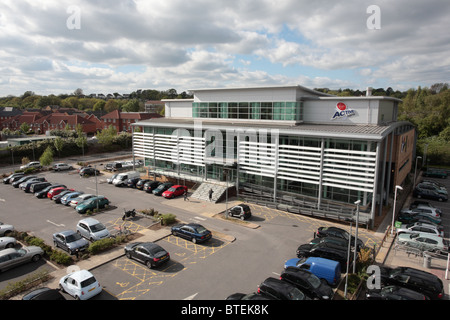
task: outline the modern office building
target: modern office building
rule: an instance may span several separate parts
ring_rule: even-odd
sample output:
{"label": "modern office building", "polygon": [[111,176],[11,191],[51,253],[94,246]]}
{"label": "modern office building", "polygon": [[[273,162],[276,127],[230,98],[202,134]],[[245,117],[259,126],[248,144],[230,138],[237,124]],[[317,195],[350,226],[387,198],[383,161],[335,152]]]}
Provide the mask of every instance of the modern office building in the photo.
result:
{"label": "modern office building", "polygon": [[133,133],[133,156],[144,158],[150,172],[160,172],[167,176],[189,178],[199,182],[228,181],[239,190],[259,190],[274,200],[286,197],[307,201],[319,210],[331,204],[354,208],[357,200],[361,200],[361,210],[366,212],[372,222],[376,215],[381,213],[382,205],[386,205],[395,185],[401,185],[410,171],[415,152],[415,130],[409,122],[397,121],[399,99],[389,97],[371,96],[369,88],[365,97],[343,97],[333,96],[296,85],[291,86],[244,88],[203,89],[191,90],[194,99],[165,100],[165,117],[136,122],[135,126],[143,127],[143,131]]}

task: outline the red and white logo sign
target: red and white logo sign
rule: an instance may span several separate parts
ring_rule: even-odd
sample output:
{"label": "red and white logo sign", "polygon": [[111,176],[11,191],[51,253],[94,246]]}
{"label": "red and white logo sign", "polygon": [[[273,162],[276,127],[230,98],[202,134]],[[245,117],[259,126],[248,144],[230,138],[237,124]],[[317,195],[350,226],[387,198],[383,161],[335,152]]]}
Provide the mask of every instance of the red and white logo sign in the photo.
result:
{"label": "red and white logo sign", "polygon": [[334,114],[331,119],[332,120],[339,118],[354,116],[356,114],[354,110],[350,109],[346,104],[342,102],[338,102],[336,106],[336,109]]}

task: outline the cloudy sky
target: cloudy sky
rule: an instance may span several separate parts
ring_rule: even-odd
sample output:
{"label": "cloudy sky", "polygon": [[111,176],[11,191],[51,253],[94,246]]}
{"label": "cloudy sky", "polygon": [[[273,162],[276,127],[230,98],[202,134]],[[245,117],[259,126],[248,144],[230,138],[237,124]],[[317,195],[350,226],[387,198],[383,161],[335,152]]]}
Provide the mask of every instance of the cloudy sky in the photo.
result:
{"label": "cloudy sky", "polygon": [[29,90],[41,95],[69,93],[80,87],[86,93],[130,93],[139,89],[166,90],[174,87],[178,92],[201,88],[285,85],[301,85],[311,88],[327,87],[331,89],[348,88],[364,90],[367,86],[405,90],[440,82],[450,82],[450,0],[314,0],[101,0],[0,0],[0,96],[14,95],[19,96]]}

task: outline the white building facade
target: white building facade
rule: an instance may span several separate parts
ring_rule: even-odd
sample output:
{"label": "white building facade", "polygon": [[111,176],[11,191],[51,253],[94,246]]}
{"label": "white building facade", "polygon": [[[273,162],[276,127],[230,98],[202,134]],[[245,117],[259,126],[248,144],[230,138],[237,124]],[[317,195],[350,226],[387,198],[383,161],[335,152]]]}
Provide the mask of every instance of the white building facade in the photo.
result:
{"label": "white building facade", "polygon": [[410,123],[397,121],[399,99],[376,96],[348,97],[331,96],[300,86],[282,86],[276,87],[209,89],[192,90],[195,99],[165,100],[165,118],[145,120],[135,124],[144,130],[133,134],[133,156],[145,158],[145,163],[151,172],[162,172],[166,175],[189,177],[196,181],[230,181],[238,191],[247,190],[257,191],[275,200],[288,197],[305,201],[319,209],[331,203],[353,208],[355,201],[360,200],[372,223],[376,215],[381,213],[382,204],[386,204],[394,186],[402,183],[411,169],[415,146],[415,131]]}

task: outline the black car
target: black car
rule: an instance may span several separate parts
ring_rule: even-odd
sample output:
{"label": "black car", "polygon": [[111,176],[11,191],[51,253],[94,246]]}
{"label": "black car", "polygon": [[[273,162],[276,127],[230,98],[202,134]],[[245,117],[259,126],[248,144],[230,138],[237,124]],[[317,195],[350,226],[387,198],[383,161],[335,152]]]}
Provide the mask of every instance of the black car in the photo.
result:
{"label": "black car", "polygon": [[[354,236],[349,234],[346,230],[340,228],[334,227],[319,227],[316,233],[316,236],[320,238],[321,237],[333,236],[334,237],[341,238],[348,241],[350,238],[351,240],[351,246],[354,246],[355,241],[355,237]],[[357,244],[358,248],[360,248],[364,247],[364,243],[361,239],[357,239]]]}
{"label": "black car", "polygon": [[14,173],[3,179],[3,183],[6,184],[7,184],[11,183],[10,179],[18,177],[21,178],[24,176],[24,173],[22,172],[18,173]]}
{"label": "black car", "polygon": [[[325,243],[311,244],[304,244],[299,246],[297,250],[297,258],[308,257],[319,257],[329,259],[340,263],[341,271],[346,271],[348,250],[342,248],[342,246],[338,246],[332,243],[323,242]],[[351,253],[349,257],[349,263],[352,263],[353,253]]]}
{"label": "black car", "polygon": [[229,211],[229,215],[233,216],[238,217],[243,220],[251,217],[251,210],[249,206],[243,203],[232,207]]}
{"label": "black car", "polygon": [[195,243],[202,242],[206,241],[212,237],[212,233],[201,225],[194,223],[187,224],[179,224],[172,227],[171,230],[172,235],[181,237],[190,240]]}
{"label": "black car", "polygon": [[140,179],[139,177],[137,177],[133,178],[127,179],[126,183],[125,183],[127,187],[134,188],[136,188],[136,185]]}
{"label": "black car", "polygon": [[163,183],[159,185],[154,189],[152,191],[153,194],[159,196],[161,196],[163,192],[167,190],[175,184],[171,183],[167,182],[168,183]]}
{"label": "black car", "polygon": [[420,270],[408,267],[396,267],[398,268],[380,267],[381,275],[381,283],[384,285],[395,285],[410,289],[424,294],[433,300],[439,300],[443,298],[444,294],[443,282],[440,278],[430,273]]}
{"label": "black car", "polygon": [[322,281],[316,276],[309,271],[294,267],[288,267],[280,274],[280,279],[288,282],[295,286],[310,298],[312,299],[327,300],[331,300],[333,296],[333,291],[331,287],[326,283]]}
{"label": "black car", "polygon": [[341,247],[345,249],[348,249],[348,240],[342,238],[338,238],[333,236],[328,236],[326,237],[316,237],[309,242],[310,244],[327,243],[332,243]]}
{"label": "black car", "polygon": [[51,185],[51,183],[49,182],[38,182],[40,183],[32,184],[30,187],[30,193],[34,193],[33,194]]}
{"label": "black car", "polygon": [[257,291],[260,295],[262,293],[271,297],[277,300],[310,300],[306,295],[295,286],[285,281],[275,278],[269,277],[262,282],[259,286]]}
{"label": "black car", "polygon": [[149,181],[145,183],[142,190],[147,192],[150,193],[155,189],[162,183],[158,181]]}
{"label": "black car", "polygon": [[160,246],[154,243],[150,242],[138,242],[136,243],[132,243],[128,245],[124,248],[125,254],[129,259],[134,259],[139,261],[145,264],[149,268],[157,267],[158,266],[169,261],[170,260],[170,256],[168,252]]}
{"label": "black car", "polygon": [[44,182],[46,182],[46,179],[43,177],[39,177],[37,178],[31,179],[27,181],[22,183],[20,187],[20,189],[27,193],[31,192],[30,191],[30,187],[34,184]]}
{"label": "black car", "polygon": [[43,198],[47,197],[47,194],[51,189],[59,187],[63,187],[66,188],[66,186],[62,184],[52,184],[39,191],[35,192],[34,195],[38,198]]}
{"label": "black car", "polygon": [[415,197],[421,199],[423,198],[426,199],[441,201],[446,201],[448,200],[448,196],[444,194],[436,192],[435,190],[426,189],[418,187],[416,187],[413,192],[413,197]]}
{"label": "black car", "polygon": [[398,286],[386,286],[379,289],[366,289],[366,300],[429,300],[429,298],[425,295],[407,288],[402,287]]}
{"label": "black car", "polygon": [[88,176],[97,175],[97,177],[100,173],[99,170],[96,169],[92,167],[85,167],[79,171],[80,176]]}
{"label": "black car", "polygon": [[19,180],[25,176],[24,174],[22,175],[13,176],[13,177],[9,179],[9,184],[11,184]]}
{"label": "black car", "polygon": [[45,287],[37,289],[36,289],[22,297],[22,300],[66,300],[62,294],[61,293],[59,289],[52,289]]}
{"label": "black car", "polygon": [[234,293],[227,297],[226,300],[274,300],[273,298],[263,293],[252,293],[248,294],[240,293]]}
{"label": "black car", "polygon": [[25,182],[31,179],[38,178],[38,177],[34,175],[35,176],[24,176],[21,178],[13,182],[12,185],[13,187],[18,188],[21,183],[24,182]]}
{"label": "black car", "polygon": [[136,188],[140,190],[142,190],[144,186],[144,184],[152,180],[148,179],[143,179],[141,178],[136,184]]}

